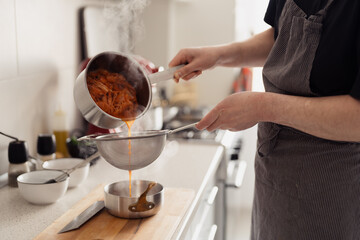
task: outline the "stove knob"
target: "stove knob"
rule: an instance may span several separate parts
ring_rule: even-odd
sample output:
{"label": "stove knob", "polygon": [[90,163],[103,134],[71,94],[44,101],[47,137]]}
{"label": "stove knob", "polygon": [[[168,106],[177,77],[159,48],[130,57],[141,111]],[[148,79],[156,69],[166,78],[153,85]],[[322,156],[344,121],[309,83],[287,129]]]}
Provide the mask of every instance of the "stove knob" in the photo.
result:
{"label": "stove knob", "polygon": [[234,153],[230,155],[230,160],[238,160],[239,158],[239,154],[238,153]]}
{"label": "stove knob", "polygon": [[186,138],[189,139],[194,137],[195,133],[194,131],[188,131],[186,134]]}

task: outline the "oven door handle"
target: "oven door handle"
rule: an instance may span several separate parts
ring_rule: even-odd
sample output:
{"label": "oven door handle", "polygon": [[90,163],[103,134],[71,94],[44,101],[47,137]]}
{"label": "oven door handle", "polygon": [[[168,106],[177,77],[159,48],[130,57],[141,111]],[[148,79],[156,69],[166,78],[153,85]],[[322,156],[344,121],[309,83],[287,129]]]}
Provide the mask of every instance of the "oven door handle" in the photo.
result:
{"label": "oven door handle", "polygon": [[191,239],[194,240],[198,240],[201,233],[202,229],[203,228],[208,215],[211,207],[211,205],[205,205],[203,212],[198,224],[197,224],[193,235]]}
{"label": "oven door handle", "polygon": [[219,188],[217,186],[213,186],[213,187],[210,192],[208,196],[207,201],[208,205],[213,205],[215,201]]}
{"label": "oven door handle", "polygon": [[228,178],[226,183],[226,187],[236,188],[240,188],[242,184],[244,178],[247,165],[246,161],[242,160],[238,160],[236,161],[231,161],[228,166],[227,172],[228,174]]}
{"label": "oven door handle", "polygon": [[215,224],[213,224],[210,229],[209,234],[207,240],[214,240],[216,235],[217,229],[217,225]]}
{"label": "oven door handle", "polygon": [[[217,186],[213,186],[209,193],[207,199],[204,201],[207,203],[204,207],[202,214],[198,223],[196,226],[194,233],[192,237],[192,240],[197,240],[201,237],[199,237],[205,225],[206,220],[207,222],[208,215],[212,206],[215,202],[216,197],[219,189]],[[216,228],[215,229],[211,228],[210,234],[211,234],[213,233],[215,237],[215,235],[217,230],[217,226],[215,224]],[[209,237],[208,239],[214,239],[214,237],[212,238],[210,238],[213,235],[209,235]],[[215,231],[214,233],[212,232]]]}

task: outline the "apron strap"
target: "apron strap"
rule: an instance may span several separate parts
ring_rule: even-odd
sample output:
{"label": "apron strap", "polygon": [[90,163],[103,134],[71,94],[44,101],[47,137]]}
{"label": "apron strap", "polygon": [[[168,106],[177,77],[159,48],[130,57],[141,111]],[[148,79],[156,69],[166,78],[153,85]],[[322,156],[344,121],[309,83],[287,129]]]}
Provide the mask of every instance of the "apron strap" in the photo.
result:
{"label": "apron strap", "polygon": [[329,9],[333,2],[335,2],[335,0],[329,0],[323,9],[323,11],[327,11]]}
{"label": "apron strap", "polygon": [[335,1],[336,0],[329,0],[323,9],[319,10],[316,14],[309,16],[309,18],[308,19],[314,22],[317,22],[322,23],[323,19],[325,18],[328,11],[328,10]]}

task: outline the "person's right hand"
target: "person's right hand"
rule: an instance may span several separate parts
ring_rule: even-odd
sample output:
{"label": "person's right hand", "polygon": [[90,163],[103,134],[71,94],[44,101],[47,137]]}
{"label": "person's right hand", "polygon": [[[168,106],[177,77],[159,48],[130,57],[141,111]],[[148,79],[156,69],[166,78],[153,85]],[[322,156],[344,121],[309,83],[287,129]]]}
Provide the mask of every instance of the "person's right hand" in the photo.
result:
{"label": "person's right hand", "polygon": [[196,77],[201,74],[203,70],[209,69],[215,67],[216,64],[219,58],[218,47],[203,47],[201,48],[189,48],[181,49],[173,59],[169,62],[169,67],[173,67],[182,64],[186,64],[185,66],[179,69],[175,72],[174,77],[175,82],[179,82],[180,78],[186,81]]}
{"label": "person's right hand", "polygon": [[196,129],[201,130],[213,131],[216,129],[228,130],[233,131],[239,131],[247,129],[252,127],[260,121],[264,119],[264,114],[268,112],[266,112],[267,108],[264,108],[264,97],[266,93],[245,91],[243,92],[235,93],[226,97],[220,102],[209,112],[196,124]]}

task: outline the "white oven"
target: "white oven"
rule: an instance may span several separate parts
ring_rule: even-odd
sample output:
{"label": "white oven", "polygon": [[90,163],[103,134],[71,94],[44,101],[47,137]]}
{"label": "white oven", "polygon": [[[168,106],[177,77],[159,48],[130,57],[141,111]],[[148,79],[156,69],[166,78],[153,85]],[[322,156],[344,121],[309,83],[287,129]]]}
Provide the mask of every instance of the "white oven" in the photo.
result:
{"label": "white oven", "polygon": [[[239,158],[242,145],[242,132],[218,131],[210,133],[206,131],[199,131],[195,129],[188,129],[169,136],[169,139],[175,139],[179,141],[186,141],[196,144],[220,144],[224,147],[225,153],[216,169],[211,175],[208,180],[193,217],[184,239],[189,240],[226,240],[227,209],[227,189],[232,188],[240,188],[242,183],[246,168],[246,162]],[[165,125],[165,128],[171,128],[174,126]],[[188,122],[184,122],[180,124],[188,124]],[[190,121],[196,121],[196,119],[191,119]],[[179,124],[179,119],[177,119],[177,124]]]}

